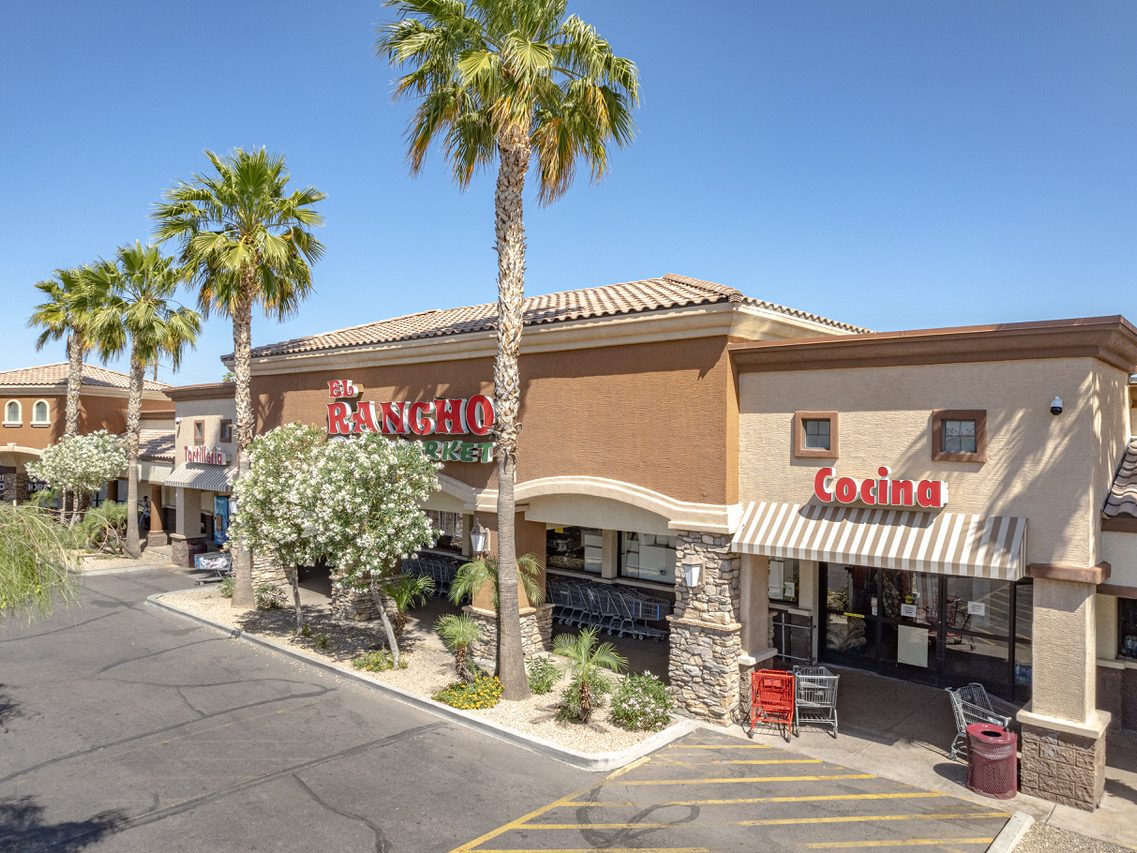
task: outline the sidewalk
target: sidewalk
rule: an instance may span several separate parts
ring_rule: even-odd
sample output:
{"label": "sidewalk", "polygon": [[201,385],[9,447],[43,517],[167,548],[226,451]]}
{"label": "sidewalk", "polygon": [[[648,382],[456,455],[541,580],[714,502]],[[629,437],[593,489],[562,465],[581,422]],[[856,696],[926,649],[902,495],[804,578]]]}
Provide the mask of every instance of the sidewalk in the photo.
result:
{"label": "sidewalk", "polygon": [[[978,795],[965,788],[966,763],[949,759],[947,753],[955,728],[948,698],[942,689],[896,680],[852,669],[832,668],[841,676],[838,699],[840,735],[835,739],[823,729],[808,726],[786,746],[793,751],[867,772],[877,773],[911,785],[941,792],[981,805],[998,804],[1010,811],[1022,811],[1032,816],[1036,822],[1137,849],[1137,734],[1112,733],[1107,743],[1107,782],[1101,808],[1091,813],[1024,795],[1003,802]],[[754,734],[754,742],[785,743],[778,735],[760,730]],[[746,738],[745,728],[734,725],[728,732]]]}
{"label": "sidewalk", "polygon": [[97,554],[86,554],[81,557],[78,570],[82,574],[96,574],[106,572],[117,572],[134,570],[175,569],[181,568],[172,563],[169,546],[153,546],[145,548],[141,557],[134,559],[124,555],[120,556]]}

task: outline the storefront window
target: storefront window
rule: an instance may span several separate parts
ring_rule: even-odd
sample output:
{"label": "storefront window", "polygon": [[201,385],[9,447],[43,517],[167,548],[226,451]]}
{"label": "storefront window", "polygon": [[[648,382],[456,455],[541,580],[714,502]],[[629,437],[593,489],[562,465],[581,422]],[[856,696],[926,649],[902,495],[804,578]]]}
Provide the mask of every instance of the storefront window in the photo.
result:
{"label": "storefront window", "polygon": [[626,577],[672,584],[675,578],[676,541],[674,537],[632,532],[620,532],[620,544],[619,575]]}
{"label": "storefront window", "polygon": [[602,535],[600,529],[576,527],[549,528],[546,535],[546,564],[549,569],[560,569],[600,574],[602,565]]}
{"label": "storefront window", "polygon": [[990,688],[1007,682],[1011,625],[1013,585],[1007,582],[974,577],[948,577],[945,617],[945,672],[958,680],[979,681]]}
{"label": "storefront window", "polygon": [[770,601],[792,604],[797,604],[799,593],[800,573],[798,560],[778,560],[772,559],[769,561],[768,592]]}
{"label": "storefront window", "polygon": [[1137,599],[1118,599],[1118,631],[1119,655],[1130,658],[1137,658]]}
{"label": "storefront window", "polygon": [[458,513],[433,510],[426,510],[426,514],[430,521],[432,526],[439,534],[434,546],[438,549],[461,553],[463,533],[462,515]]}

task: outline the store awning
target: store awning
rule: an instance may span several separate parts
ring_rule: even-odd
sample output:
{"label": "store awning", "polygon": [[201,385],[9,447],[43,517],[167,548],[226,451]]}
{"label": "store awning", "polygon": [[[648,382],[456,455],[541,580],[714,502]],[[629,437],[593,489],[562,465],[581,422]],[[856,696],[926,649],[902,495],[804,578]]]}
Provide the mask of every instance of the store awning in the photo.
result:
{"label": "store awning", "polygon": [[801,559],[920,572],[988,578],[1012,581],[1024,577],[1026,519],[941,512],[937,513],[809,504],[805,505],[773,502],[752,502],[747,508],[732,541],[732,551],[786,559]]}
{"label": "store awning", "polygon": [[163,485],[176,488],[188,488],[206,491],[223,492],[229,492],[235,475],[235,468],[199,463],[183,463],[176,468],[166,479]]}

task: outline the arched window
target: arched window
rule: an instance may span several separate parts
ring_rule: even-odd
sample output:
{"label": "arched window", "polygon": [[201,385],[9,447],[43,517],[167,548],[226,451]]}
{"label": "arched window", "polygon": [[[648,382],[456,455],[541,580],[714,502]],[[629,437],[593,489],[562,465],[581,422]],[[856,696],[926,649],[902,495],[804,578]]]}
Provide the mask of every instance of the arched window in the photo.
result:
{"label": "arched window", "polygon": [[50,406],[47,400],[37,400],[33,406],[33,413],[32,422],[33,426],[46,426],[50,425]]}
{"label": "arched window", "polygon": [[20,402],[16,400],[11,400],[6,403],[4,411],[4,426],[17,426],[22,425],[22,408]]}

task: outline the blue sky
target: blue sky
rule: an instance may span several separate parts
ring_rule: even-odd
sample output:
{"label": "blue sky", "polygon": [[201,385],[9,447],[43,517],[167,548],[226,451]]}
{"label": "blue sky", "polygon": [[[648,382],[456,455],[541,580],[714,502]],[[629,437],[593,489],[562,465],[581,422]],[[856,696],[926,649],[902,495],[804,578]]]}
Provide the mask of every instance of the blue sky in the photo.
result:
{"label": "blue sky", "polygon": [[[611,175],[598,187],[583,181],[551,208],[528,207],[529,292],[539,293],[676,272],[727,283],[756,296],[882,330],[1118,313],[1137,319],[1137,50],[1137,4],[1129,2],[722,2],[679,0],[569,0],[641,69],[643,97],[637,142],[613,157]],[[36,299],[32,284],[58,267],[81,264],[150,232],[149,208],[165,188],[205,166],[202,150],[262,145],[285,154],[295,181],[325,190],[327,257],[315,268],[316,295],[286,324],[254,320],[256,344],[420,310],[494,299],[492,174],[459,194],[437,156],[420,177],[408,176],[402,134],[409,106],[390,102],[391,70],[373,55],[373,29],[387,14],[378,2],[116,0],[112,3],[0,1],[0,168],[7,199],[0,217],[0,289],[7,308],[0,338],[0,370],[64,359],[61,345],[36,354],[24,322]],[[179,375],[162,377],[177,384],[217,380],[231,340],[228,322],[214,318]]]}

